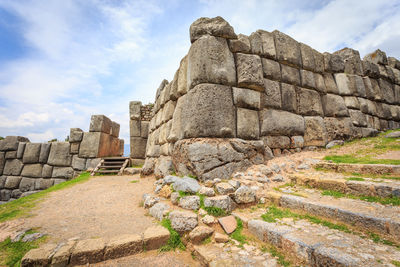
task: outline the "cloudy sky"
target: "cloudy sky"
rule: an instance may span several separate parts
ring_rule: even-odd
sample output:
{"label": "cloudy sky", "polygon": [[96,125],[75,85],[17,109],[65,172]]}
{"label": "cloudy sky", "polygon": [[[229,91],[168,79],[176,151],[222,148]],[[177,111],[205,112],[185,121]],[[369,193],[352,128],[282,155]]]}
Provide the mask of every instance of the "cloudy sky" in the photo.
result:
{"label": "cloudy sky", "polygon": [[62,140],[67,136],[71,127],[80,127],[87,132],[91,114],[104,114],[121,124],[121,137],[129,143],[128,104],[130,100],[139,100],[143,103],[153,102],[156,89],[163,78],[171,80],[180,60],[187,52],[190,46],[189,25],[199,17],[223,16],[234,28],[236,33],[249,34],[258,29],[282,31],[322,52],[333,52],[347,46],[359,50],[362,56],[378,48],[382,49],[390,56],[400,58],[400,1],[388,0],[331,0],[288,1],[224,0],[207,1],[173,0],[145,1],[131,0],[0,0],[0,136],[15,135],[27,136],[34,142],[46,141],[55,138]]}

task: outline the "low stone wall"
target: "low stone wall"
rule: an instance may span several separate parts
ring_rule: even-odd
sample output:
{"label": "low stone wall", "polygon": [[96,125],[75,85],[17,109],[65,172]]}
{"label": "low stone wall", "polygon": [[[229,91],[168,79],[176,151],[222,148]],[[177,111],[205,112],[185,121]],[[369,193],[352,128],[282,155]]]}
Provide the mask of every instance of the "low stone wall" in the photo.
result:
{"label": "low stone wall", "polygon": [[[203,179],[222,177],[201,172],[193,165],[201,163],[204,169],[225,168],[225,176],[229,176],[235,169],[230,167],[236,160],[231,153],[225,154],[224,140],[236,142],[235,138],[252,141],[261,140],[264,146],[264,153],[259,153],[258,158],[275,156],[326,145],[329,141],[339,139],[344,140],[375,135],[379,131],[398,128],[400,119],[400,61],[394,58],[387,58],[385,53],[378,50],[361,60],[359,52],[348,47],[333,53],[321,53],[277,30],[270,32],[259,30],[248,36],[242,34],[236,35],[232,27],[220,17],[210,19],[201,17],[190,26],[191,47],[188,54],[182,59],[180,66],[171,82],[164,80],[157,91],[154,107],[154,115],[149,124],[149,137],[146,150],[146,163],[143,170],[144,174],[150,173],[155,169],[156,174],[167,173],[173,169],[182,174],[191,173]],[[193,142],[204,144],[201,161],[192,154],[186,153],[185,159],[177,149],[182,150],[182,140],[191,140],[193,137],[197,140],[184,143],[193,147]],[[215,140],[222,141],[216,145]],[[183,150],[190,151],[189,147]]]}
{"label": "low stone wall", "polygon": [[91,119],[90,128],[89,132],[84,132],[78,128],[71,128],[68,142],[31,143],[28,138],[19,136],[7,136],[4,140],[0,140],[0,201],[7,201],[31,194],[40,190],[46,189],[53,185],[60,183],[73,178],[82,171],[95,168],[99,162],[101,157],[108,156],[119,156],[123,154],[123,150],[120,149],[119,128],[119,124],[113,122],[104,115],[93,115]]}
{"label": "low stone wall", "polygon": [[130,112],[130,155],[133,164],[142,164],[144,161],[146,153],[146,147],[148,135],[148,129],[150,121],[153,115],[153,104],[142,105],[142,103],[138,101],[131,101],[129,110]]}

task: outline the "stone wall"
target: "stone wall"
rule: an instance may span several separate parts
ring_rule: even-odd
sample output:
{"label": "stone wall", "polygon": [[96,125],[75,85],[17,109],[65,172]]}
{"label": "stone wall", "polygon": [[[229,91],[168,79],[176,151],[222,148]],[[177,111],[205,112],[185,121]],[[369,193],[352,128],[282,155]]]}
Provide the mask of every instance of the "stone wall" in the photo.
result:
{"label": "stone wall", "polygon": [[120,150],[120,144],[123,140],[118,139],[119,131],[119,125],[102,115],[93,115],[91,119],[90,128],[89,132],[84,132],[78,128],[71,128],[68,142],[31,143],[28,138],[19,136],[7,136],[4,140],[0,140],[0,201],[7,201],[31,194],[40,190],[44,190],[51,186],[73,178],[82,171],[95,168],[99,162],[101,157],[108,156],[118,156],[123,154],[123,148]]}
{"label": "stone wall", "polygon": [[143,164],[145,158],[146,146],[148,135],[148,129],[150,121],[153,115],[153,104],[142,105],[142,103],[138,101],[131,101],[129,110],[130,112],[130,156],[134,165]]}
{"label": "stone wall", "polygon": [[242,34],[236,35],[232,27],[220,17],[210,19],[201,17],[190,26],[191,48],[183,59],[171,82],[164,80],[157,90],[153,117],[150,121],[145,163],[143,174],[155,172],[156,176],[162,176],[173,170],[181,174],[191,173],[202,179],[217,178],[228,178],[235,171],[266,160],[274,156],[324,146],[330,141],[338,139],[349,139],[375,135],[379,131],[398,128],[400,119],[400,62],[394,58],[387,58],[385,53],[379,50],[361,59],[358,51],[346,48],[333,53],[321,53],[277,30],[270,32],[259,30],[248,36]]}

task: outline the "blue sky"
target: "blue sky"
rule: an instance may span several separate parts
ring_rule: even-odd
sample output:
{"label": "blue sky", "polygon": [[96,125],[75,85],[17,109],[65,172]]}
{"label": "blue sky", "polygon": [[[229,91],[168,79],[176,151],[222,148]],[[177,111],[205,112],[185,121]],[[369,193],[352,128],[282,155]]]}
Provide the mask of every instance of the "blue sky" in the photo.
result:
{"label": "blue sky", "polygon": [[91,114],[104,114],[121,124],[121,137],[129,143],[128,104],[130,100],[139,100],[145,103],[153,102],[156,89],[163,78],[171,80],[180,62],[190,47],[189,26],[196,19],[203,16],[210,17],[221,15],[234,27],[236,33],[249,34],[258,29],[282,31],[322,52],[333,52],[346,46],[359,50],[362,56],[380,47],[388,56],[400,57],[400,2],[384,0],[378,1],[367,0],[363,1],[340,0],[324,1],[263,1],[249,0],[245,1],[225,0],[205,1],[173,0],[169,1],[65,0],[0,0],[0,136],[15,135],[27,136],[34,142],[45,141],[55,138],[62,140],[67,136],[71,127],[80,127],[87,132]]}

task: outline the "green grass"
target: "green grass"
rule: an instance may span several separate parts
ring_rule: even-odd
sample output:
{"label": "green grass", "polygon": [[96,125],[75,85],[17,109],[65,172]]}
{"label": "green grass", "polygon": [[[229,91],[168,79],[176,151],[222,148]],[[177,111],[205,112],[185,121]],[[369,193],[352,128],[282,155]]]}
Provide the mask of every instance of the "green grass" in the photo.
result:
{"label": "green grass", "polygon": [[383,164],[396,165],[400,165],[400,160],[386,159],[376,159],[369,157],[371,156],[358,157],[351,155],[346,154],[344,155],[334,155],[326,156],[325,155],[324,160],[329,160],[335,163],[340,163],[361,164]]}
{"label": "green grass", "polygon": [[390,262],[397,267],[400,267],[400,261],[393,260],[393,261]]}
{"label": "green grass", "polygon": [[129,183],[138,183],[140,181],[138,180],[133,180]]}
{"label": "green grass", "polygon": [[361,177],[350,177],[345,179],[348,181],[365,181],[365,179]]}
{"label": "green grass", "polygon": [[[45,236],[31,242],[24,242],[20,241],[16,242],[11,242],[11,238],[8,238],[4,241],[0,243],[0,265],[5,266],[20,266],[21,261],[24,255],[30,250],[39,247],[39,244],[45,241],[46,237]],[[29,234],[35,231],[29,231],[24,234]]]}
{"label": "green grass", "polygon": [[90,173],[86,172],[76,178],[53,186],[47,189],[31,195],[0,205],[0,222],[3,222],[12,219],[20,217],[26,215],[42,200],[51,192],[60,190],[88,180],[90,177]]}
{"label": "green grass", "polygon": [[247,237],[242,234],[243,226],[243,222],[238,218],[236,218],[237,223],[237,227],[233,233],[231,233],[230,237],[235,240],[239,242],[242,246],[244,243],[248,243],[246,241]]}
{"label": "green grass", "polygon": [[204,207],[203,209],[210,215],[215,216],[213,217],[218,217],[227,216],[229,213],[222,209],[218,207]]}
{"label": "green grass", "polygon": [[141,165],[131,165],[131,168],[142,168],[143,166],[143,164],[139,164]]}
{"label": "green grass", "polygon": [[369,196],[365,196],[361,195],[361,196],[350,194],[345,194],[341,192],[332,190],[324,190],[323,192],[322,190],[322,195],[335,197],[336,198],[340,198],[344,197],[353,199],[357,199],[369,202],[373,202],[380,203],[384,205],[387,205],[400,206],[400,198],[396,197],[389,197]]}
{"label": "green grass", "polygon": [[170,237],[168,241],[167,240],[167,244],[160,248],[160,251],[164,252],[167,251],[175,250],[177,248],[181,250],[185,250],[186,248],[182,241],[180,236],[178,232],[172,228],[171,223],[172,222],[168,219],[164,218],[161,223],[161,225],[167,229],[170,233]]}
{"label": "green grass", "polygon": [[202,241],[203,246],[204,245],[208,244],[212,242],[212,240],[211,236]]}
{"label": "green grass", "polygon": [[272,256],[277,258],[277,262],[281,265],[285,267],[287,267],[291,266],[291,263],[289,261],[285,260],[285,257],[280,253],[279,252],[275,247],[271,246],[271,247],[265,249],[272,255],[270,256]]}

